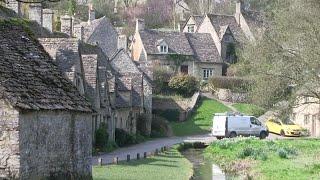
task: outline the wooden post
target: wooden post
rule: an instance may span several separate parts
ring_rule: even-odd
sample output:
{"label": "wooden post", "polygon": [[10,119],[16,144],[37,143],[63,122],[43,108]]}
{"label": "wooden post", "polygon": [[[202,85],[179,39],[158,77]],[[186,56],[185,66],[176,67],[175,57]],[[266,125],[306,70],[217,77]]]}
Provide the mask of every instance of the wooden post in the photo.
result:
{"label": "wooden post", "polygon": [[102,166],[102,158],[98,158],[98,165],[101,166]]}
{"label": "wooden post", "polygon": [[159,154],[159,150],[157,148],[155,151],[155,155],[158,155]]}
{"label": "wooden post", "polygon": [[141,159],[140,158],[140,153],[137,153],[137,160]]}
{"label": "wooden post", "polygon": [[147,158],[147,152],[144,152],[144,158]]}
{"label": "wooden post", "polygon": [[127,162],[131,161],[130,160],[130,154],[128,154],[127,157]]}
{"label": "wooden post", "polygon": [[113,162],[113,164],[118,164],[119,158],[118,157],[114,157]]}

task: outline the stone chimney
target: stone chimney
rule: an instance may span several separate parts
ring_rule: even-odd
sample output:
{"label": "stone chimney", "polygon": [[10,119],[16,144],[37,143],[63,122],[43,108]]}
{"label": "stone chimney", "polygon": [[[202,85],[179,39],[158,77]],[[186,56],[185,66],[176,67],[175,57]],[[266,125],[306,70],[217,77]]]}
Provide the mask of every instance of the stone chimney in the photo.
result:
{"label": "stone chimney", "polygon": [[15,0],[7,0],[6,2],[6,6],[7,8],[12,10],[16,12],[18,15],[19,16],[21,16],[21,3]]}
{"label": "stone chimney", "polygon": [[144,30],[145,28],[145,23],[143,19],[136,19],[136,31]]}
{"label": "stone chimney", "polygon": [[79,39],[79,40],[83,41],[84,39],[84,27],[79,24],[77,26],[76,24],[73,28],[73,35]]}
{"label": "stone chimney", "polygon": [[53,32],[53,20],[54,12],[50,9],[43,9],[43,20],[42,24],[44,28],[45,28],[51,32]]}
{"label": "stone chimney", "polygon": [[42,26],[43,18],[43,11],[41,3],[33,3],[29,5],[29,19],[33,21],[35,21],[40,25]]}
{"label": "stone chimney", "polygon": [[71,38],[72,36],[72,26],[73,22],[71,21],[73,21],[71,16],[67,15],[66,15],[64,16],[63,16],[59,19],[61,19],[61,32],[66,34],[70,36]]}
{"label": "stone chimney", "polygon": [[242,10],[243,10],[243,2],[240,0],[238,0],[236,4],[236,8],[235,17],[238,24],[240,25],[241,22],[240,22]]}
{"label": "stone chimney", "polygon": [[127,51],[127,36],[125,35],[119,35],[118,38],[118,49],[125,49],[123,50]]}
{"label": "stone chimney", "polygon": [[95,11],[92,4],[89,4],[89,11],[88,9],[89,13],[88,11],[89,16],[88,21],[89,23],[96,19],[95,15]]}

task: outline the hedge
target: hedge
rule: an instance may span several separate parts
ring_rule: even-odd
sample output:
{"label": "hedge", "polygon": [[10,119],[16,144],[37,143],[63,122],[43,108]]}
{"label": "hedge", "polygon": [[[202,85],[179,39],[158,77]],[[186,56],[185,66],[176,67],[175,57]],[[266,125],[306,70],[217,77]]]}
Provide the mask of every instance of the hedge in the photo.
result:
{"label": "hedge", "polygon": [[209,79],[208,84],[214,87],[214,88],[229,89],[234,92],[248,92],[254,83],[253,80],[247,78],[235,77],[219,76],[221,77],[213,77]]}

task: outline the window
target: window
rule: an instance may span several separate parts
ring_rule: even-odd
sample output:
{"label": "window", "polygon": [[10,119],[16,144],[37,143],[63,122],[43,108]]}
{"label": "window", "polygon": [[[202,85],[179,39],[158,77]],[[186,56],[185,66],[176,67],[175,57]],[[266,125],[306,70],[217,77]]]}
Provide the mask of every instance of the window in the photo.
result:
{"label": "window", "polygon": [[205,79],[205,80],[212,76],[213,76],[213,69],[211,68],[207,69],[203,69],[203,79]]}
{"label": "window", "polygon": [[304,118],[304,124],[307,125],[308,125],[310,120],[309,119],[309,115],[305,115]]}
{"label": "window", "polygon": [[160,48],[160,52],[163,53],[168,53],[168,46],[164,45],[161,45]]}
{"label": "window", "polygon": [[188,66],[186,65],[182,65],[180,69],[181,73],[184,74],[188,74]]}
{"label": "window", "polygon": [[310,101],[309,97],[304,97],[304,103],[308,103]]}
{"label": "window", "polygon": [[195,31],[195,25],[188,25],[188,32],[190,33],[194,33]]}

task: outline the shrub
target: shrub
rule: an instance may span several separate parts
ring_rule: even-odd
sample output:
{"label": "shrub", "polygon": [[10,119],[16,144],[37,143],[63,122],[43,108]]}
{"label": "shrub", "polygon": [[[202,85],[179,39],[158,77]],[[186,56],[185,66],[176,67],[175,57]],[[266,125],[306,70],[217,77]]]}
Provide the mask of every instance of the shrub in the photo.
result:
{"label": "shrub", "polygon": [[99,129],[98,128],[95,132],[95,147],[101,150],[105,149],[107,146],[108,142],[108,138],[107,125],[105,123],[101,123]]}
{"label": "shrub", "polygon": [[146,114],[140,114],[137,118],[137,132],[142,135],[144,136],[148,136],[148,132],[149,133],[146,124],[147,126],[148,116],[147,118]]}
{"label": "shrub", "polygon": [[195,77],[189,75],[185,75],[179,74],[181,75],[177,75],[171,78],[169,82],[169,87],[177,93],[183,96],[190,96],[194,94],[199,88],[199,83]]}
{"label": "shrub", "polygon": [[239,158],[245,158],[251,156],[253,156],[255,153],[255,149],[254,149],[251,147],[247,147],[245,148],[241,151],[240,152],[238,155]]}
{"label": "shrub", "polygon": [[250,87],[253,85],[253,81],[249,79],[236,77],[232,77],[220,76],[221,77],[214,76],[209,79],[208,84],[213,87],[216,88],[229,89],[234,92],[245,92],[249,91]]}
{"label": "shrub", "polygon": [[157,116],[155,116],[152,121],[152,125],[151,130],[152,128],[151,137],[157,138],[158,137],[164,137],[172,135],[172,131],[170,126],[168,122],[165,118]]}
{"label": "shrub", "polygon": [[131,135],[124,130],[120,129],[116,129],[115,132],[115,140],[117,144],[119,147],[123,147],[127,145],[135,144],[137,143],[135,137],[132,135]]}
{"label": "shrub", "polygon": [[154,83],[155,88],[153,88],[155,94],[166,93],[167,93],[171,90],[170,89],[168,85],[168,81],[169,82],[171,77],[173,76],[173,72],[160,67],[155,67],[153,71]]}

